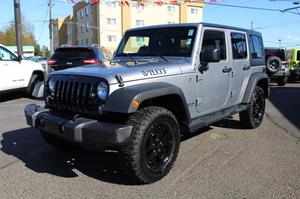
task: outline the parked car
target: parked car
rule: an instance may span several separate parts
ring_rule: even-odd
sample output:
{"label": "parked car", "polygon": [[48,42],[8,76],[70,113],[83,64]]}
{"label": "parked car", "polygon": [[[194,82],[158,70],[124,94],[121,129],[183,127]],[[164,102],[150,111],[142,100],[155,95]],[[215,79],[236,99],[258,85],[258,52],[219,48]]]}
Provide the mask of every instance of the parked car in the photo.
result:
{"label": "parked car", "polygon": [[276,81],[279,86],[284,86],[287,82],[288,78],[290,74],[288,67],[288,53],[287,49],[283,48],[272,48],[268,47],[270,48],[265,48],[265,56],[267,71],[267,73],[272,81]]}
{"label": "parked car", "polygon": [[295,81],[299,76],[300,78],[300,50],[299,48],[297,49],[293,49],[291,52],[291,57],[289,61],[289,70],[291,74],[290,75],[290,80],[291,82]]}
{"label": "parked car", "polygon": [[44,80],[44,75],[42,66],[39,64],[31,61],[25,60],[20,56],[18,56],[3,45],[0,44],[0,71],[1,69],[0,76],[0,93],[4,93],[9,92],[20,90],[25,91],[30,95],[31,95],[34,88],[38,83]]}
{"label": "parked car", "polygon": [[50,74],[49,73],[47,61],[47,57],[41,56],[31,56],[27,57],[24,59],[36,62],[41,64],[43,68],[45,76],[45,79],[47,79]]}
{"label": "parked car", "polygon": [[50,72],[50,73],[54,71],[75,67],[91,64],[100,64],[104,66],[109,64],[109,62],[112,58],[112,56],[111,52],[107,49],[103,47],[99,47],[98,45],[85,46],[63,45],[55,50],[55,51],[51,58],[47,62],[51,71]]}
{"label": "parked car", "polygon": [[44,95],[46,106],[42,107],[34,104],[25,106],[25,114],[28,124],[39,129],[46,142],[55,147],[62,149],[79,145],[96,150],[117,150],[125,173],[140,183],[151,183],[159,180],[169,173],[177,157],[179,150],[181,134],[191,133],[236,113],[240,113],[240,121],[244,128],[257,128],[262,122],[265,111],[265,100],[269,95],[269,79],[266,73],[263,43],[259,42],[253,43],[253,48],[248,48],[250,39],[263,41],[260,32],[238,28],[204,23],[193,24],[178,24],[143,27],[127,30],[115,54],[114,61],[115,67],[101,67],[97,65],[75,68],[54,72],[46,83]]}

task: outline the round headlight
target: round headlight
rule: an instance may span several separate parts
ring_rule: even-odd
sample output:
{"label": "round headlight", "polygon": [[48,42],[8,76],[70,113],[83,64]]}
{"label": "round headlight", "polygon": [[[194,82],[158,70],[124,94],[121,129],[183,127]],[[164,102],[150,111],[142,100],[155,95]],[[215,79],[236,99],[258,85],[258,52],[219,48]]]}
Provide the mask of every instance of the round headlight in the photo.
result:
{"label": "round headlight", "polygon": [[100,99],[104,101],[105,100],[107,99],[108,93],[108,85],[106,83],[102,82],[100,82],[97,88],[97,95]]}
{"label": "round headlight", "polygon": [[55,91],[55,86],[56,82],[52,79],[50,79],[48,83],[48,87],[50,91],[51,95],[53,95]]}

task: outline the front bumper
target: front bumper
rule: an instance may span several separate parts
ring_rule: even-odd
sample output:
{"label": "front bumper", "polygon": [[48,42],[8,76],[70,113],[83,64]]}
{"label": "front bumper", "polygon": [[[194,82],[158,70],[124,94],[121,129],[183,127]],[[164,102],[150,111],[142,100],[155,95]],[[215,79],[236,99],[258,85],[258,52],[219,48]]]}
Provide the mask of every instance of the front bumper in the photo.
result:
{"label": "front bumper", "polygon": [[100,122],[99,121],[86,118],[78,118],[74,119],[59,115],[50,111],[35,104],[30,104],[25,107],[25,115],[27,124],[31,126],[39,129],[47,133],[52,134],[62,139],[79,144],[88,148],[98,149],[113,148],[120,146],[127,141],[131,134],[132,126],[126,125],[117,124]]}

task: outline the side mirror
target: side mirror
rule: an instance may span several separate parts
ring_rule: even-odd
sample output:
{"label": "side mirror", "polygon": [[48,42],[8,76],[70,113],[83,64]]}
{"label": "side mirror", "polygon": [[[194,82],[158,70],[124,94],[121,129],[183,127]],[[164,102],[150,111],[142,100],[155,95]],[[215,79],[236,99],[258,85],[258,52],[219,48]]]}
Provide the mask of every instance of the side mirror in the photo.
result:
{"label": "side mirror", "polygon": [[211,62],[219,62],[221,58],[221,52],[219,48],[205,48],[207,49],[203,49],[201,52],[200,58],[200,62],[208,63]]}

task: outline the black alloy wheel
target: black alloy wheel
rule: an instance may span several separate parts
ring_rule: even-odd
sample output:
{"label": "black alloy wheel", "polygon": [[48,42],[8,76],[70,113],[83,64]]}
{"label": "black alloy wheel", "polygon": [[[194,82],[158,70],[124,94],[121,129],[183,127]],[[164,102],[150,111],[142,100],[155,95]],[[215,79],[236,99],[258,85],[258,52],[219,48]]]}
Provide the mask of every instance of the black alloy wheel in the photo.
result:
{"label": "black alloy wheel", "polygon": [[156,182],[168,174],[173,166],[178,154],[180,142],[180,129],[176,117],[168,110],[161,107],[152,106],[143,108],[131,116],[127,122],[127,124],[133,126],[130,138],[124,146],[120,150],[120,157],[124,173],[137,182],[144,184]]}
{"label": "black alloy wheel", "polygon": [[169,123],[163,120],[156,122],[154,122],[154,125],[151,125],[148,131],[149,131],[146,135],[142,145],[143,147],[142,151],[144,152],[145,161],[146,161],[147,168],[151,170],[152,172],[157,173],[163,172],[172,159],[173,154],[175,149],[175,137],[174,133],[175,133]]}
{"label": "black alloy wheel", "polygon": [[256,86],[251,96],[250,102],[246,110],[242,112],[240,112],[240,120],[244,127],[249,129],[253,129],[256,128],[262,123],[265,111],[265,97],[264,92],[262,88],[258,86]]}

